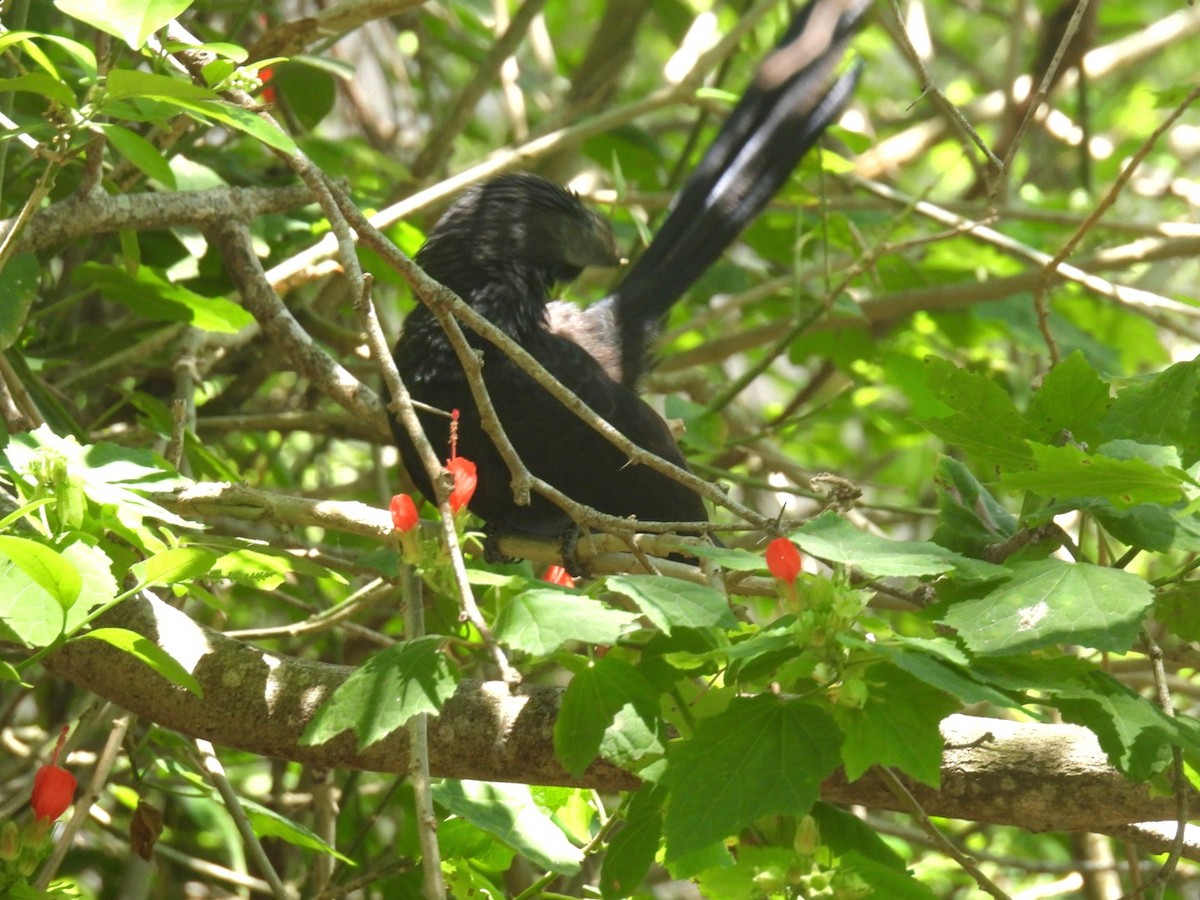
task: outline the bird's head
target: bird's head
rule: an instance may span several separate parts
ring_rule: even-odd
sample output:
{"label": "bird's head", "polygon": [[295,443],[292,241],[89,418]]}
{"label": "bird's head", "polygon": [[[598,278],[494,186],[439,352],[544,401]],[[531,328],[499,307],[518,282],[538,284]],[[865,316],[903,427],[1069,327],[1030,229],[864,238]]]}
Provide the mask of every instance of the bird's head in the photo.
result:
{"label": "bird's head", "polygon": [[434,227],[416,259],[430,274],[446,283],[470,267],[484,272],[497,268],[528,267],[536,270],[547,283],[572,281],[584,267],[595,265],[612,266],[621,262],[612,228],[606,219],[584,205],[575,193],[539,176],[528,173],[505,174],[473,186],[458,197]]}

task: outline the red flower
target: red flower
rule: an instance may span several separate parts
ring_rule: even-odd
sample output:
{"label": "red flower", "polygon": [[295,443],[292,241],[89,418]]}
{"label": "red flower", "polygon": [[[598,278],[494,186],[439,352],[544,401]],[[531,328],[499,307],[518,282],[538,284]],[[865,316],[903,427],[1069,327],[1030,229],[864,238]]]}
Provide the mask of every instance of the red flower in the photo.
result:
{"label": "red flower", "polygon": [[563,566],[555,564],[547,567],[542,576],[542,580],[551,583],[566,587],[575,587],[575,579],[567,572]]}
{"label": "red flower", "polygon": [[792,542],[786,538],[778,537],[769,543],[765,552],[766,563],[769,570],[774,577],[792,585],[802,570],[802,563],[801,554]]}
{"label": "red flower", "polygon": [[454,484],[450,492],[448,500],[452,511],[456,513],[470,502],[477,485],[476,464],[462,456],[455,456],[447,461],[446,468],[454,477]]}
{"label": "red flower", "polygon": [[412,530],[417,524],[419,518],[416,506],[411,496],[403,493],[392,496],[390,504],[390,510],[394,528],[401,533],[406,533]]}
{"label": "red flower", "polygon": [[268,66],[259,70],[258,76],[262,84],[261,96],[266,103],[273,104],[277,99],[275,86],[270,85],[274,75],[273,67]]}
{"label": "red flower", "polygon": [[73,800],[77,784],[75,777],[70,773],[56,764],[68,731],[68,726],[63,726],[57,743],[50,764],[41,766],[35,774],[31,800],[31,805],[38,820],[53,821],[60,817],[70,805]]}

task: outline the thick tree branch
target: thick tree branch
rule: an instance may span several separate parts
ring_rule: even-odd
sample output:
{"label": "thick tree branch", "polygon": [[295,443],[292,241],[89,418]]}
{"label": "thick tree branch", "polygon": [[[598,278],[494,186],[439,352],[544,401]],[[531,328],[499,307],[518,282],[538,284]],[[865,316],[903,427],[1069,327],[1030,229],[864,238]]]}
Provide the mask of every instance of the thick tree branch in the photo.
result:
{"label": "thick tree branch", "polygon": [[[37,212],[17,239],[16,252],[38,251],[81,237],[124,230],[152,230],[187,225],[203,228],[235,218],[248,221],[262,215],[289,211],[313,203],[312,194],[306,186],[299,184],[278,188],[234,188],[226,187],[195,191],[134,193],[111,196],[102,194],[74,195]],[[6,233],[16,220],[0,220],[0,234]]]}
{"label": "thick tree branch", "polygon": [[[350,668],[268,653],[200,626],[183,613],[155,599],[144,596],[124,603],[105,617],[104,625],[129,628],[160,644],[191,671],[205,690],[203,699],[165,680],[131,656],[100,641],[76,640],[43,660],[49,670],[162,726],[221,745],[306,764],[404,774],[408,763],[406,728],[361,751],[349,732],[317,747],[298,743],[314,712],[351,672]],[[942,724],[947,743],[939,791],[902,779],[927,813],[1038,830],[1106,830],[1140,822],[1168,820],[1174,813],[1175,798],[1151,796],[1148,786],[1129,782],[1108,764],[1093,734],[1078,726],[1033,724],[955,715]],[[438,776],[542,784],[584,785],[601,790],[630,789],[639,784],[635,776],[598,760],[577,780],[564,771],[553,755],[553,729],[563,689],[528,684],[513,694],[505,683],[465,681],[428,728],[432,772]],[[870,774],[850,784],[840,775],[827,780],[821,795],[828,801],[896,810],[899,802],[883,783]]]}

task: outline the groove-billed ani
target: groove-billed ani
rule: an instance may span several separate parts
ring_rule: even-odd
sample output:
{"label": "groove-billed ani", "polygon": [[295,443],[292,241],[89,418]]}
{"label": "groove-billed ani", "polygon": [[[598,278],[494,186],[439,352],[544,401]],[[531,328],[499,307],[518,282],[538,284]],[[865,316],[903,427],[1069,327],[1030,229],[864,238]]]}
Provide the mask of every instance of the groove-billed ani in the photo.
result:
{"label": "groove-billed ani", "polygon": [[[548,298],[554,284],[574,279],[586,265],[612,265],[619,260],[610,225],[563,188],[532,174],[503,175],[465,191],[442,217],[415,258],[419,265],[509,335],[587,405],[636,444],[680,466],[687,466],[665,421],[634,392],[665,313],[771,199],[803,155],[842,108],[855,84],[856,71],[833,80],[831,75],[868,3],[863,0],[813,0],[796,16],[676,198],[658,233],[612,295],[584,310]],[[646,521],[707,521],[705,508],[698,494],[648,467],[630,464],[628,458],[549,394],[490,342],[466,329],[469,342],[483,354],[483,382],[508,437],[530,471],[575,500],[608,514]],[[469,506],[495,530],[551,535],[563,532],[571,523],[560,509],[536,493],[527,507],[513,501],[510,471],[481,427],[478,410],[457,357],[432,313],[420,304],[408,318],[394,352],[396,365],[413,398],[443,410],[460,409],[458,450],[478,465],[478,487]],[[393,419],[393,430],[405,465],[421,492],[433,499],[430,481],[405,430]],[[422,412],[419,419],[436,451],[448,446],[449,420]]]}

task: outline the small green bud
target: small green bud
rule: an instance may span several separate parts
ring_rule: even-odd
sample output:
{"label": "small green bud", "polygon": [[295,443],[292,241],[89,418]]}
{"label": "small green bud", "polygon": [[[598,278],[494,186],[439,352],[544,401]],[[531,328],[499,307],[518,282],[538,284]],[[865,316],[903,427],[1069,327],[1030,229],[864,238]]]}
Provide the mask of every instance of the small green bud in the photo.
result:
{"label": "small green bud", "polygon": [[833,886],[833,895],[836,900],[860,900],[874,893],[873,889],[857,872],[849,871],[841,871],[835,876]]}
{"label": "small green bud", "polygon": [[862,709],[866,704],[870,695],[870,689],[866,682],[861,679],[849,678],[844,680],[837,690],[836,695],[836,702],[842,707],[852,709]]}
{"label": "small green bud", "polygon": [[779,869],[771,867],[760,871],[753,877],[752,881],[756,888],[766,893],[769,893],[781,890],[786,884],[784,874]]}
{"label": "small green bud", "polygon": [[808,857],[814,855],[821,844],[819,826],[812,815],[805,815],[799,822],[793,844],[794,849],[797,854]]}
{"label": "small green bud", "polygon": [[10,818],[0,829],[0,860],[12,862],[21,854],[21,845],[20,834],[15,821]]}

